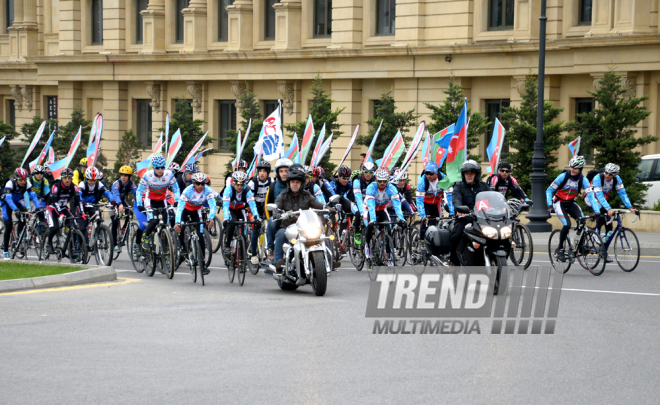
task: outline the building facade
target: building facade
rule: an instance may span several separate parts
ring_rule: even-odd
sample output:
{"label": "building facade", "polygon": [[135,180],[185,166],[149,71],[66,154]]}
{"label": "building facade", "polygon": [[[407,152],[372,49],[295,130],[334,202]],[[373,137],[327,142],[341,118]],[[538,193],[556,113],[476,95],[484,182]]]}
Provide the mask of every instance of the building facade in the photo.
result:
{"label": "building facade", "polygon": [[[361,132],[367,134],[366,121],[373,116],[374,101],[390,89],[399,110],[415,109],[427,121],[430,112],[423,103],[441,103],[451,75],[463,88],[473,111],[481,111],[493,121],[503,107],[520,103],[525,75],[537,73],[540,0],[84,0],[0,0],[0,119],[19,127],[36,116],[57,118],[64,125],[75,107],[82,107],[90,120],[97,111],[104,115],[103,153],[112,162],[124,131],[132,129],[147,146],[156,140],[168,111],[173,111],[177,99],[190,100],[195,118],[203,120],[211,135],[219,139],[240,120],[240,94],[248,89],[256,94],[267,114],[282,98],[285,125],[307,118],[312,80],[319,73],[334,101],[333,108],[345,108],[339,117],[344,135],[333,142],[332,160],[337,164],[357,123],[362,123]],[[559,119],[567,121],[595,106],[589,93],[602,75],[612,68],[622,75],[630,95],[650,97],[645,104],[652,114],[638,126],[639,134],[659,134],[658,93],[660,86],[660,33],[658,29],[658,0],[548,0],[545,98],[564,109]],[[234,146],[216,142],[227,151],[202,159],[202,169],[218,180]],[[355,147],[348,163],[356,168],[362,147]],[[567,165],[569,154],[567,147],[559,150],[559,166]],[[645,154],[660,152],[660,144],[653,143],[641,150]],[[484,134],[478,153],[484,154],[489,134]]]}

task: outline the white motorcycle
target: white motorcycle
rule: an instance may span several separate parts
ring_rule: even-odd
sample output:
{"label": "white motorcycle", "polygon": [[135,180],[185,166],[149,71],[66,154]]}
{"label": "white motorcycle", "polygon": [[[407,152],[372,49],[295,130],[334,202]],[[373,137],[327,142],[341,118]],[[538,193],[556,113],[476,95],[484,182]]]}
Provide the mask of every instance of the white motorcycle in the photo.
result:
{"label": "white motorcycle", "polygon": [[[285,231],[285,242],[283,246],[285,263],[281,273],[277,273],[274,265],[262,262],[262,266],[266,267],[265,273],[273,276],[282,290],[292,291],[303,285],[310,284],[316,296],[323,296],[326,292],[328,276],[333,268],[332,253],[325,241],[334,240],[334,235],[328,236],[324,234],[324,224],[319,215],[330,214],[334,210],[330,208],[325,210],[311,209],[287,212],[280,215],[279,220],[297,218],[296,223],[288,226]],[[274,204],[267,204],[267,209],[276,214],[281,210]],[[339,196],[332,196],[330,203],[333,204],[339,200]]]}

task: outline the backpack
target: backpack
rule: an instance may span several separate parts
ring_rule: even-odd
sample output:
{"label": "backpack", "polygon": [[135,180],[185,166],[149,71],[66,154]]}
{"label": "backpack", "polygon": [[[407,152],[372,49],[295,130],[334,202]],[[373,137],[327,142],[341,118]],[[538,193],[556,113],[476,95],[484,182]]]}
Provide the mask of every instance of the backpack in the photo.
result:
{"label": "backpack", "polygon": [[[564,178],[557,189],[557,191],[561,190],[564,187],[568,180],[570,176],[570,170],[567,170],[563,173],[565,174]],[[582,188],[582,179],[585,175],[580,174],[580,178],[578,180],[578,189],[577,191],[578,197],[580,193]]]}
{"label": "backpack", "polygon": [[589,182],[591,183],[596,175],[604,173],[604,168],[603,168],[599,170],[593,169],[588,172],[586,176]]}

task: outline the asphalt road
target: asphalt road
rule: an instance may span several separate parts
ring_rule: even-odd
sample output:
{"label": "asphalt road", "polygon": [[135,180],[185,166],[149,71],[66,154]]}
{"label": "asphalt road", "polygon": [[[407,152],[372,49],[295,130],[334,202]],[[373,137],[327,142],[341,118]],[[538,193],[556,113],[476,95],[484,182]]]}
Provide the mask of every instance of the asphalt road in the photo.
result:
{"label": "asphalt road", "polygon": [[[118,272],[119,282],[0,296],[0,403],[13,404],[157,404],[238,403],[242,404],[357,403],[660,403],[660,390],[658,386],[660,330],[660,298],[659,257],[644,257],[636,271],[627,274],[610,264],[603,275],[595,278],[576,264],[565,277],[555,335],[489,335],[490,329],[482,326],[482,335],[372,335],[374,321],[364,317],[369,281],[366,273],[354,271],[346,259],[340,272],[330,276],[326,297],[315,297],[308,285],[294,292],[281,291],[270,276],[248,274],[244,287],[229,283],[219,255],[215,255],[207,285],[193,284],[187,273],[179,271],[171,281],[158,273],[152,278],[134,272],[125,255],[114,265]],[[547,256],[538,253],[535,264],[549,265]]]}

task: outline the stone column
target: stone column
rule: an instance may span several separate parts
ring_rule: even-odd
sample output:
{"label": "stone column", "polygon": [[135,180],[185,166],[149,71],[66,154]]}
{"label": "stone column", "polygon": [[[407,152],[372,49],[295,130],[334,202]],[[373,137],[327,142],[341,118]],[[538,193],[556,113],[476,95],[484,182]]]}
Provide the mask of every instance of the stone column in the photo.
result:
{"label": "stone column", "polygon": [[183,10],[184,18],[184,43],[183,52],[190,53],[196,53],[207,52],[207,9],[206,0],[191,0],[188,8]]}
{"label": "stone column", "polygon": [[[201,128],[205,131],[209,129],[208,126],[209,119],[208,118],[209,107],[208,92],[208,82],[202,81],[188,81],[187,89],[192,99],[193,119],[199,119],[205,121]],[[208,158],[198,164],[201,171],[207,172],[209,168],[208,165]],[[213,134],[209,135],[213,137]]]}
{"label": "stone column", "polygon": [[126,31],[125,27],[126,15],[126,8],[127,2],[124,0],[115,0],[111,1],[104,1],[103,6],[103,17],[104,21],[103,26],[103,46],[104,52],[109,52],[114,54],[125,53],[126,45]]}
{"label": "stone column", "polygon": [[333,9],[332,44],[330,48],[338,49],[347,48],[361,48],[363,40],[363,0],[333,0]]}
{"label": "stone column", "polygon": [[420,46],[424,45],[425,17],[425,1],[421,0],[398,0],[396,3],[396,19],[395,46]]}
{"label": "stone column", "polygon": [[613,26],[615,33],[622,34],[647,34],[657,32],[657,28],[655,30],[650,26],[657,25],[657,12],[652,14],[653,8],[653,2],[646,0],[631,0],[627,1],[615,1]]}
{"label": "stone column", "polygon": [[165,7],[164,0],[150,0],[147,9],[142,11],[141,13],[143,17],[143,45],[141,53],[150,54],[161,54],[165,53]]}
{"label": "stone column", "polygon": [[68,55],[81,54],[81,9],[79,0],[59,0],[59,17],[60,21],[59,32],[59,52]]}
{"label": "stone column", "polygon": [[60,81],[58,84],[58,103],[59,107],[58,124],[60,127],[67,124],[70,120],[74,108],[82,108],[82,82],[66,81]]}
{"label": "stone column", "polygon": [[228,46],[227,51],[234,52],[249,51],[253,49],[253,4],[252,0],[236,0],[233,5],[227,6],[228,20]]}
{"label": "stone column", "polygon": [[273,50],[296,50],[301,48],[301,0],[282,0],[281,2],[274,5],[276,22],[275,45]]}
{"label": "stone column", "polygon": [[613,25],[613,14],[612,10],[613,6],[613,0],[603,0],[599,1],[594,1],[592,7],[592,30],[589,32],[594,35],[610,35]]}
{"label": "stone column", "polygon": [[[167,114],[167,82],[149,81],[145,83],[147,91],[152,101],[151,101],[150,105],[152,109],[152,138],[156,143],[160,133],[159,128],[164,128],[165,126]],[[169,133],[170,140],[173,133]]]}
{"label": "stone column", "polygon": [[14,62],[18,61],[20,57],[20,47],[19,34],[21,25],[23,20],[23,0],[15,0],[14,5],[14,18],[13,25],[8,28],[8,32],[10,44],[10,54],[9,61]]}
{"label": "stone column", "polygon": [[[278,93],[282,103],[282,125],[293,125],[301,119],[300,115],[301,87],[301,81],[291,80],[278,80]],[[294,134],[289,134],[284,131],[285,133],[285,144],[288,146]]]}
{"label": "stone column", "polygon": [[24,20],[24,8],[23,4],[25,0],[14,0],[14,16],[13,27],[18,27],[22,25]]}
{"label": "stone column", "polygon": [[[338,117],[343,134],[332,142],[331,155],[330,159],[335,164],[339,164],[357,125],[361,124],[360,131],[360,135],[364,135],[368,133],[368,128],[365,120],[362,116],[362,79],[334,79],[331,83],[332,96],[333,102],[333,109],[345,109]],[[345,163],[345,164],[352,168],[358,168],[360,160],[361,147],[355,143]]]}
{"label": "stone column", "polygon": [[101,147],[105,156],[108,160],[108,166],[112,167],[116,158],[116,154],[120,146],[123,134],[128,128],[128,86],[127,82],[115,81],[103,81],[103,117],[104,121],[103,130],[103,138],[101,142]]}

